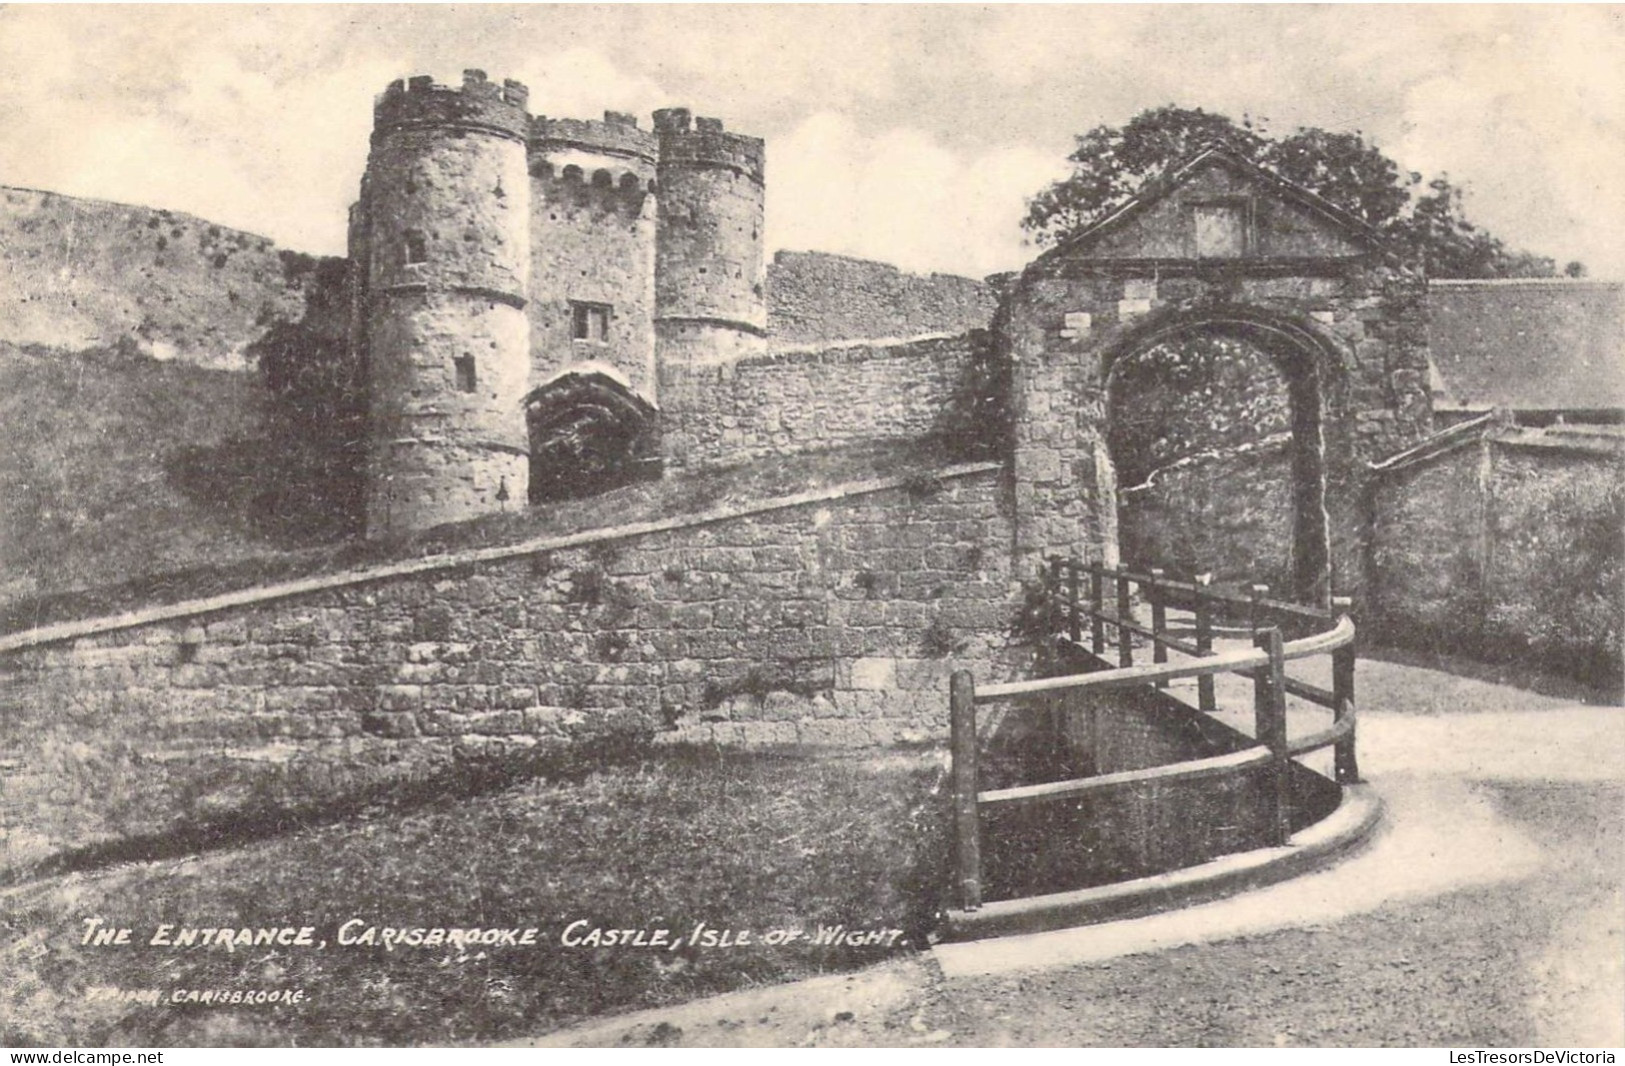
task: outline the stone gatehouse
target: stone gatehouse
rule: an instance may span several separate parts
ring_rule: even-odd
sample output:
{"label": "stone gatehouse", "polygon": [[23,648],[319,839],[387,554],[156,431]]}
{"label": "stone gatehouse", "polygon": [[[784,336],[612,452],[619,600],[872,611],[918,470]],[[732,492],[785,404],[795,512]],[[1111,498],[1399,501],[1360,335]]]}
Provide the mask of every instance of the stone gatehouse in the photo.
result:
{"label": "stone gatehouse", "polygon": [[[1114,562],[1133,544],[1139,564],[1178,554],[1176,541],[1202,537],[1241,574],[1276,574],[1293,596],[1313,601],[1360,587],[1363,464],[1416,442],[1430,430],[1424,277],[1360,219],[1220,147],[1204,151],[1127,205],[1041,256],[1021,273],[1001,314],[1000,338],[1011,365],[1014,420],[1012,458],[1019,557],[1027,568],[1046,554],[1085,551]],[[1157,469],[1157,441],[1186,440],[1186,462]],[[1161,514],[1127,537],[1118,526],[1154,506]],[[1187,391],[1167,371],[1183,366],[1209,393]],[[1128,427],[1147,411],[1162,422],[1135,434]],[[1208,491],[1197,494],[1181,472],[1195,466]],[[1118,387],[1138,374],[1146,388]],[[1124,469],[1142,480],[1124,485]],[[1176,391],[1158,403],[1157,389]],[[1147,471],[1163,475],[1146,486]]]}

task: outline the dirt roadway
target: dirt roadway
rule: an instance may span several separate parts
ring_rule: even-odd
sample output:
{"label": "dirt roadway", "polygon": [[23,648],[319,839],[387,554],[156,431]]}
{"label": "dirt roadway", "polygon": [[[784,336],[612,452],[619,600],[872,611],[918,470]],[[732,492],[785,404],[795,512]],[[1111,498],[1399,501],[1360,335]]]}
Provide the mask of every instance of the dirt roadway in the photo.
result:
{"label": "dirt roadway", "polygon": [[1391,664],[1362,665],[1363,705],[1393,710],[1361,713],[1362,770],[1387,804],[1386,824],[1366,850],[1332,869],[1236,898],[1133,921],[962,945],[940,945],[930,953],[854,975],[744,992],[548,1035],[543,1045],[834,1046],[1620,1046],[1625,1034],[1625,708],[1578,706],[1514,689]]}

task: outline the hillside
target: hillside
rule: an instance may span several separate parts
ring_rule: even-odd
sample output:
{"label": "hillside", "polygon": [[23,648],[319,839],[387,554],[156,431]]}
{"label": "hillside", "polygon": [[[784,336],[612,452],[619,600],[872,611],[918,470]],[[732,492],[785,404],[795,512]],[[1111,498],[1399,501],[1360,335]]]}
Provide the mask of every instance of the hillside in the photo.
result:
{"label": "hillside", "polygon": [[0,421],[6,428],[0,454],[0,604],[59,590],[121,581],[133,575],[229,560],[254,552],[270,542],[252,522],[253,467],[230,461],[230,455],[256,455],[262,470],[275,470],[262,425],[258,377],[107,349],[67,353],[0,345]]}
{"label": "hillside", "polygon": [[270,239],[222,227],[191,215],[25,189],[0,187],[0,342],[73,350],[122,344],[160,359],[178,359],[208,366],[242,369],[246,364],[245,349],[276,320],[297,321],[304,316],[305,294],[319,261],[307,255],[277,249]]}

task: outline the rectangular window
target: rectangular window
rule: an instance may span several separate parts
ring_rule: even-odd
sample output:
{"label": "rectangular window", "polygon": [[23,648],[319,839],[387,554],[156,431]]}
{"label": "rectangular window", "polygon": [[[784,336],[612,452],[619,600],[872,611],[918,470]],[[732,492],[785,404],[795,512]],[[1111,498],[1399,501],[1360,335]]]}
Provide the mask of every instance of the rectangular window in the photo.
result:
{"label": "rectangular window", "polygon": [[406,256],[406,262],[410,264],[423,263],[427,261],[427,251],[425,235],[420,231],[414,230],[407,230],[405,234]]}
{"label": "rectangular window", "polygon": [[610,305],[571,301],[572,319],[572,336],[576,340],[598,343],[606,343],[608,339],[608,325],[611,313]]}
{"label": "rectangular window", "polygon": [[1209,203],[1193,205],[1196,251],[1197,258],[1224,258],[1245,256],[1247,249],[1247,214],[1245,205],[1236,203]]}
{"label": "rectangular window", "polygon": [[470,393],[474,392],[477,386],[476,364],[473,355],[465,355],[454,358],[456,384],[459,391]]}

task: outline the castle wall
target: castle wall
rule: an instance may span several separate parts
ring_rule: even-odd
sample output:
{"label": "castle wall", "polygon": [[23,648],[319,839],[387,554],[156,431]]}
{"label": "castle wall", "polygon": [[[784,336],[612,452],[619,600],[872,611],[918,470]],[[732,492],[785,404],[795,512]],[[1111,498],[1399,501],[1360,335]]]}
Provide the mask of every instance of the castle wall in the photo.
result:
{"label": "castle wall", "polygon": [[435,85],[426,78],[395,84],[378,102],[373,146],[362,190],[363,243],[370,253],[366,336],[371,390],[367,517],[368,536],[405,532],[502,509],[525,498],[528,446],[522,403],[529,372],[529,330],[525,312],[530,272],[530,181],[526,165],[527,114],[523,86],[498,87],[469,71],[460,90]]}
{"label": "castle wall", "polygon": [[997,469],[985,463],[937,475],[835,489],[709,516],[413,563],[381,576],[337,575],[292,594],[106,632],[0,651],[0,756],[10,767],[0,809],[8,867],[66,849],[290,807],[316,808],[371,788],[455,768],[459,759],[622,729],[717,741],[867,744],[946,734],[948,674],[958,666],[992,678],[1005,641],[1009,530]]}
{"label": "castle wall", "polygon": [[1555,426],[1548,430],[1493,429],[1459,447],[1381,472],[1371,492],[1371,588],[1368,615],[1385,642],[1475,656],[1491,661],[1535,654],[1543,666],[1618,689],[1625,601],[1625,441]]}
{"label": "castle wall", "polygon": [[[602,121],[537,118],[533,123],[529,152],[533,191],[529,238],[532,252],[529,308],[532,382],[536,384],[573,365],[589,362],[610,365],[625,377],[632,389],[653,402],[655,395],[654,281],[656,228],[654,134],[638,129],[630,117],[611,113]],[[585,303],[608,309],[605,333],[580,338],[573,306]]]}
{"label": "castle wall", "polygon": [[275,321],[296,322],[306,313],[315,280],[315,259],[275,247],[268,238],[220,226],[192,215],[0,185],[0,343],[74,349],[126,344],[160,359],[172,359],[239,371],[252,364],[248,349]]}
{"label": "castle wall", "polygon": [[766,271],[769,347],[849,340],[911,337],[988,328],[997,300],[990,286],[976,279],[941,274],[921,275],[905,273],[888,264],[841,255],[783,250],[776,252]]}
{"label": "castle wall", "polygon": [[723,365],[666,364],[662,369],[662,450],[669,468],[726,466],[774,455],[783,455],[870,441],[919,439],[937,432],[964,385],[985,333],[885,345],[850,345],[817,350],[757,354]]}

